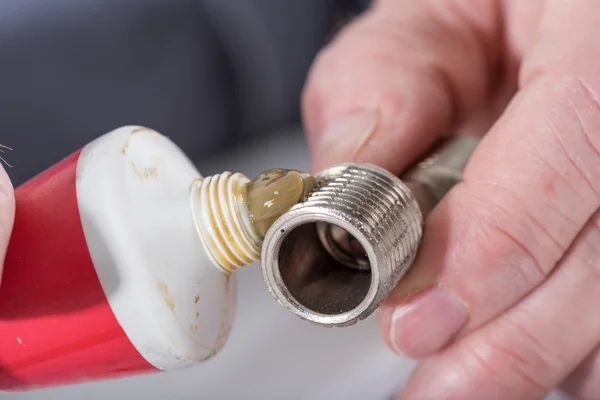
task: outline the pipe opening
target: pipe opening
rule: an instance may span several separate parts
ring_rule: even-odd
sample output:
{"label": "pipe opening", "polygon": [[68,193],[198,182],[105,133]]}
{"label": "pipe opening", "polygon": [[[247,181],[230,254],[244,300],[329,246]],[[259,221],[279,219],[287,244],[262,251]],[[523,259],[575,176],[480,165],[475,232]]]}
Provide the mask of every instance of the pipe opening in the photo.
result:
{"label": "pipe opening", "polygon": [[[292,297],[301,305],[311,311],[328,315],[333,315],[345,313],[358,307],[368,294],[372,279],[372,275],[369,261],[359,240],[339,226],[333,226],[329,229],[325,229],[317,223],[311,222],[297,226],[287,233],[280,246],[278,262],[279,271],[283,284]],[[348,264],[353,258],[360,261],[360,268]],[[323,236],[323,232],[329,232],[330,236]]]}
{"label": "pipe opening", "polygon": [[333,257],[338,261],[348,267],[355,268],[367,271],[370,271],[370,263],[366,251],[358,239],[344,229],[336,225],[325,222],[318,222],[316,225],[317,232],[321,243],[329,253]]}

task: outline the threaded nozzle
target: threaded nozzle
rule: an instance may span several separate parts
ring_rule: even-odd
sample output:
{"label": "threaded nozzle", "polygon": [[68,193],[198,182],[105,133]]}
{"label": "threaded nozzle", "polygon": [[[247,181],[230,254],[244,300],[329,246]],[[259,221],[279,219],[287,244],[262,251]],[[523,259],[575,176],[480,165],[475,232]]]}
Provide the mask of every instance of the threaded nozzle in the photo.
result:
{"label": "threaded nozzle", "polygon": [[191,197],[191,208],[197,232],[208,255],[215,265],[219,267],[224,273],[230,273],[259,259],[262,238],[254,232],[244,193],[245,186],[250,180],[242,174],[238,173],[225,172],[217,175],[197,179],[193,182],[190,193]]}

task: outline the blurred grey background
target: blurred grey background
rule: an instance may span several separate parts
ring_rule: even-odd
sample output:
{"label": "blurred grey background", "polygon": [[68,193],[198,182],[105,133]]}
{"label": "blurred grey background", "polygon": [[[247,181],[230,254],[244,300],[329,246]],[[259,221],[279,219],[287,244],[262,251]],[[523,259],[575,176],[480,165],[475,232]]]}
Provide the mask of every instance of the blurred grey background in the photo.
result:
{"label": "blurred grey background", "polygon": [[149,126],[169,136],[191,156],[197,158],[299,122],[299,96],[305,76],[314,56],[332,35],[338,21],[357,13],[370,2],[362,0],[0,0],[0,142],[15,149],[7,158],[14,167],[8,171],[16,186],[98,136],[119,126],[133,124]]}
{"label": "blurred grey background", "polygon": [[[370,2],[365,0],[0,0],[0,143],[15,149],[6,158],[14,167],[7,170],[16,186],[100,135],[129,123],[148,126],[170,137],[196,161],[202,174],[216,173],[225,169],[252,174],[274,166],[307,169],[308,155],[300,127],[299,96],[308,69],[316,53],[331,38],[340,22],[362,11]],[[239,310],[232,335],[222,354],[209,362],[186,370],[17,394],[0,394],[1,399],[129,399],[135,397],[181,399],[390,399],[411,371],[413,363],[391,353],[382,341],[374,317],[348,329],[327,329],[309,325],[281,309],[268,295],[256,266],[250,266],[239,273]]]}

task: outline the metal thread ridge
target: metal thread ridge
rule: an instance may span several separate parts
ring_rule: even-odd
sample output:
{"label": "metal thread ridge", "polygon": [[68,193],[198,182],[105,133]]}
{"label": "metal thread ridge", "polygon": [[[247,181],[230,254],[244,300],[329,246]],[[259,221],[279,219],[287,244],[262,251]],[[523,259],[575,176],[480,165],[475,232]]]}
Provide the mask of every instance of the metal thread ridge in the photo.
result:
{"label": "metal thread ridge", "polygon": [[249,182],[248,178],[238,173],[224,172],[224,173],[195,180],[190,190],[191,202],[191,208],[196,229],[207,254],[216,266],[226,273],[230,273],[259,259],[262,240],[254,233],[244,195],[244,185]]}
{"label": "metal thread ridge", "polygon": [[377,256],[377,260],[371,260],[372,268],[377,267],[379,274],[377,294],[370,309],[376,308],[405,273],[414,260],[423,230],[423,219],[418,205],[409,189],[397,178],[388,172],[372,166],[356,164],[347,164],[323,172],[323,177],[319,182],[319,186],[300,207],[326,207],[340,214],[344,219],[351,220],[369,242]]}

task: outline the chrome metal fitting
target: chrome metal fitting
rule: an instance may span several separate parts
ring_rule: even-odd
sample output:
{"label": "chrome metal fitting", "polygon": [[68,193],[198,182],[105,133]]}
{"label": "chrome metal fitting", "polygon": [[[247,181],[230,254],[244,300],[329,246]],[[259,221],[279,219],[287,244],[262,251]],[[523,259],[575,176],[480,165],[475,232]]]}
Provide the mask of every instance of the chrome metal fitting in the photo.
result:
{"label": "chrome metal fitting", "polygon": [[475,137],[458,137],[448,142],[406,174],[403,180],[383,169],[369,164],[355,163],[341,164],[324,170],[316,175],[317,185],[305,201],[296,205],[276,220],[267,233],[263,243],[261,256],[263,277],[270,292],[282,306],[303,319],[325,326],[349,326],[371,315],[405,274],[415,259],[422,236],[425,216],[451,187],[460,181],[465,166],[478,141]]}

